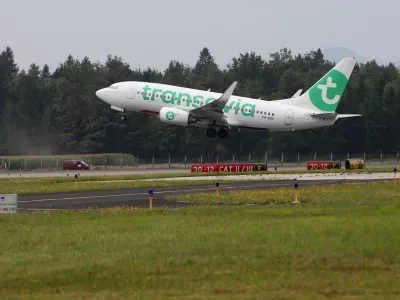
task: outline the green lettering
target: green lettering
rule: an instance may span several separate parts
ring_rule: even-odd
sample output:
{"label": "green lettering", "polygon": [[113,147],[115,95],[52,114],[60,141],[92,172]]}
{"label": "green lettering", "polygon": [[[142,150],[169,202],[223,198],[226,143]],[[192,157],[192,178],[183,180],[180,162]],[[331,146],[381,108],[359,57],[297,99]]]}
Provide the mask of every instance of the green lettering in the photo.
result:
{"label": "green lettering", "polygon": [[152,97],[151,100],[154,101],[155,99],[156,93],[159,92],[163,92],[161,91],[163,90],[154,88],[152,93]]}
{"label": "green lettering", "polygon": [[[203,98],[204,97],[200,95],[196,95],[196,97],[195,95],[193,99],[194,101],[195,102],[191,105],[195,108],[198,108],[200,105],[200,103]],[[197,101],[199,101],[199,103],[195,103]]]}
{"label": "green lettering", "polygon": [[[171,91],[165,91],[161,94],[161,98],[164,103],[169,104],[174,104],[175,100],[174,100],[176,93]],[[169,94],[171,95],[171,99],[167,99],[166,95]]]}
{"label": "green lettering", "polygon": [[240,101],[242,100],[239,99],[236,105],[235,110],[235,114],[238,114],[240,107],[240,103],[241,105]]}
{"label": "green lettering", "polygon": [[224,107],[224,112],[227,113],[232,109],[232,107],[235,103],[235,101],[230,101],[232,102],[228,103],[226,107]]}
{"label": "green lettering", "polygon": [[[254,112],[256,108],[256,105],[254,104],[244,104],[242,107],[243,111],[242,112],[243,116],[249,116],[254,117]],[[248,107],[250,108],[250,112],[246,112],[245,110],[247,106]]]}
{"label": "green lettering", "polygon": [[150,100],[150,99],[147,95],[147,91],[151,90],[152,88],[149,87],[149,85],[145,85],[147,86],[143,87],[143,96],[144,100]]}
{"label": "green lettering", "polygon": [[179,93],[178,100],[178,104],[180,104],[182,100],[183,97],[186,96],[186,105],[188,108],[190,104],[191,96],[189,94],[183,93]]}

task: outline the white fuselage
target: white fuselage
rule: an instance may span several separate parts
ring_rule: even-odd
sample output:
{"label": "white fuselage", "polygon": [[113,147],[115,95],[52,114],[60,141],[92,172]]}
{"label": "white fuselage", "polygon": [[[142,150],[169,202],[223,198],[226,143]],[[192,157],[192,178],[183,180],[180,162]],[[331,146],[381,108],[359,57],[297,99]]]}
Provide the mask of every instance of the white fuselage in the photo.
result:
{"label": "white fuselage", "polygon": [[[131,81],[133,82],[122,82],[114,84],[107,88],[101,89],[95,93],[100,99],[109,104],[116,110],[124,110],[157,115],[163,107],[172,107],[188,111],[199,107],[219,98],[222,94],[218,93],[175,86],[154,83]],[[334,125],[335,119],[324,119],[311,117],[311,114],[321,112],[319,111],[306,109],[281,103],[281,100],[273,101],[268,101],[236,96],[232,95],[224,110],[229,126],[254,129],[265,129],[271,131],[291,131],[309,129]],[[207,126],[211,124],[197,123],[192,126]]]}

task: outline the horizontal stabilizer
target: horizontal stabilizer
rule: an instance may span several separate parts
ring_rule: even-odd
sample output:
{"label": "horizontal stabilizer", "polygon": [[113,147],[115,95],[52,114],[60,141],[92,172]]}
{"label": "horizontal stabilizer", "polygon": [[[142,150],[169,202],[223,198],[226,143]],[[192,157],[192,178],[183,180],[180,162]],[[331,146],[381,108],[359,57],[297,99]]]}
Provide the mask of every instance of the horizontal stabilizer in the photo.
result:
{"label": "horizontal stabilizer", "polygon": [[360,114],[338,114],[338,118],[340,119],[341,118],[347,118],[356,117],[363,116]]}
{"label": "horizontal stabilizer", "polygon": [[311,114],[312,117],[320,119],[334,119],[337,117],[338,119],[355,117],[363,116],[360,114],[346,114],[328,113],[314,113],[316,114]]}
{"label": "horizontal stabilizer", "polygon": [[320,119],[335,119],[338,114],[336,113],[314,113],[316,114],[311,114],[312,117]]}

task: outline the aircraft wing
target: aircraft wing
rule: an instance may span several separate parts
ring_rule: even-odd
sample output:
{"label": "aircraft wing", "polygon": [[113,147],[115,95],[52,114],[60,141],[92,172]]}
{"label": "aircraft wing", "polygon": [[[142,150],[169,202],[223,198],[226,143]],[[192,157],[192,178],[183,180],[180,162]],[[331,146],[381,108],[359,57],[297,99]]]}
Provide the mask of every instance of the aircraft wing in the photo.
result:
{"label": "aircraft wing", "polygon": [[237,84],[235,80],[221,96],[220,98],[216,99],[201,107],[190,110],[191,115],[198,118],[210,120],[220,124],[228,124],[226,118],[223,111],[233,92]]}

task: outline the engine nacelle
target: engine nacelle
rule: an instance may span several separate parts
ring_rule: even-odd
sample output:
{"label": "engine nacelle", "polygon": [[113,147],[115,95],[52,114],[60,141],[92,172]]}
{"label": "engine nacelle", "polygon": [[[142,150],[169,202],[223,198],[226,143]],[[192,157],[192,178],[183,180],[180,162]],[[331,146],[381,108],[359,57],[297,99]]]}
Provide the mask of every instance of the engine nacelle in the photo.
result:
{"label": "engine nacelle", "polygon": [[159,114],[159,118],[162,122],[175,125],[184,126],[188,126],[193,123],[197,123],[197,119],[194,117],[187,111],[182,110],[177,108],[164,107],[160,110]]}

